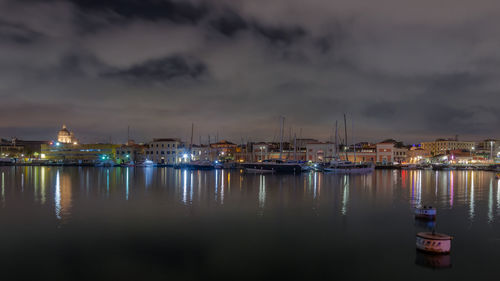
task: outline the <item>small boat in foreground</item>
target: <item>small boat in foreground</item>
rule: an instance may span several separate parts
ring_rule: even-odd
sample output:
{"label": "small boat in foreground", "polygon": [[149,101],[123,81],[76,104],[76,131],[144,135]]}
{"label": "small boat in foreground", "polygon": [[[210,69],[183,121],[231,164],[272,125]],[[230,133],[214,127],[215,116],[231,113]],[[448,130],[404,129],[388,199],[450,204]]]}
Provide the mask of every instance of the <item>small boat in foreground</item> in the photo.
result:
{"label": "small boat in foreground", "polygon": [[423,205],[425,206],[419,208],[415,208],[414,212],[415,214],[415,218],[418,219],[422,219],[435,220],[437,212],[436,208],[434,208],[431,206],[427,206]]}
{"label": "small boat in foreground", "polygon": [[446,254],[450,253],[451,247],[451,240],[454,238],[445,234],[438,233],[432,232],[421,232],[417,233],[416,238],[416,248],[421,251],[429,253],[438,254]]}

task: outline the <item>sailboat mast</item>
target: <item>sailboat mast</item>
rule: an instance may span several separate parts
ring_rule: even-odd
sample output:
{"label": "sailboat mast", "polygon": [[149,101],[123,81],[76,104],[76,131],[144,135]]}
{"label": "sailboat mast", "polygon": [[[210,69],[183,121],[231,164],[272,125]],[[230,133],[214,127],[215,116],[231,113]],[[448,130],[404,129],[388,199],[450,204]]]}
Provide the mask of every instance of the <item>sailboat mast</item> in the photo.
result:
{"label": "sailboat mast", "polygon": [[294,135],[294,159],[298,164],[297,153],[297,143],[296,132]]}
{"label": "sailboat mast", "polygon": [[284,117],[282,116],[280,116],[280,151],[279,158],[280,162],[282,160],[283,146],[283,133],[284,121]]}
{"label": "sailboat mast", "polygon": [[191,134],[190,143],[190,147],[189,149],[190,153],[191,153],[193,142],[194,124],[195,123],[192,123]]}
{"label": "sailboat mast", "polygon": [[335,126],[335,138],[334,142],[335,148],[334,147],[335,151],[335,160],[339,159],[338,158],[338,122],[336,119]]}
{"label": "sailboat mast", "polygon": [[345,150],[346,161],[349,161],[348,156],[347,147],[348,149],[347,144],[347,129],[346,116],[344,112],[344,123],[345,139],[345,143],[344,152]]}
{"label": "sailboat mast", "polygon": [[130,127],[128,124],[127,131],[127,145],[131,144],[130,143]]}
{"label": "sailboat mast", "polygon": [[354,162],[356,162],[356,146],[354,138],[353,120],[353,118],[350,119],[352,119],[351,122],[351,129],[352,135],[351,139],[352,138],[354,153]]}

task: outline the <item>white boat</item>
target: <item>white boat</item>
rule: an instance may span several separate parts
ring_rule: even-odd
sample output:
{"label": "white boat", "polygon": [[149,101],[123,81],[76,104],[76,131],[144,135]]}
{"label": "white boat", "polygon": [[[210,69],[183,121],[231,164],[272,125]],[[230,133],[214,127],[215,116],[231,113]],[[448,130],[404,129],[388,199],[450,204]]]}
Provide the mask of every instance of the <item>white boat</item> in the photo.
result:
{"label": "white boat", "polygon": [[419,232],[416,236],[416,248],[421,251],[430,253],[439,254],[446,254],[450,253],[451,247],[451,241],[454,237],[444,234],[432,232]]}
{"label": "white boat", "polygon": [[349,161],[341,161],[339,162],[333,162],[328,166],[323,168],[324,172],[343,173],[369,173],[373,171],[375,167],[374,167],[373,163],[353,163]]}
{"label": "white boat", "polygon": [[96,167],[114,167],[116,163],[113,160],[109,159],[107,160],[101,161],[96,163],[95,166]]}
{"label": "white boat", "polygon": [[147,159],[143,162],[138,163],[137,162],[136,167],[154,167],[155,165],[153,161]]}
{"label": "white boat", "polygon": [[417,165],[415,164],[409,164],[407,165],[403,165],[402,164],[401,169],[406,170],[412,170],[417,169]]}
{"label": "white boat", "polygon": [[0,165],[3,165],[1,164],[6,165],[14,163],[12,162],[14,161],[10,158],[0,158]]}
{"label": "white boat", "polygon": [[425,206],[419,208],[415,208],[414,212],[415,216],[415,218],[420,219],[428,219],[433,220],[436,218],[437,212],[436,208],[434,208],[431,206],[427,206],[423,205]]}
{"label": "white boat", "polygon": [[[332,161],[326,166],[322,168],[324,172],[348,174],[353,173],[368,173],[373,172],[375,168],[374,164],[370,162],[364,163],[356,163],[349,161],[347,150],[345,152],[345,158],[348,161],[341,161],[339,158],[337,147],[338,149],[338,142],[337,144],[338,136],[337,123],[336,121],[335,132],[335,154]],[[346,117],[344,113],[344,124],[345,140],[347,140],[347,129]],[[354,143],[354,159],[356,159],[356,147]]]}
{"label": "white boat", "polygon": [[314,167],[306,164],[302,164],[301,166],[301,170],[302,172],[306,172],[313,171],[314,169]]}

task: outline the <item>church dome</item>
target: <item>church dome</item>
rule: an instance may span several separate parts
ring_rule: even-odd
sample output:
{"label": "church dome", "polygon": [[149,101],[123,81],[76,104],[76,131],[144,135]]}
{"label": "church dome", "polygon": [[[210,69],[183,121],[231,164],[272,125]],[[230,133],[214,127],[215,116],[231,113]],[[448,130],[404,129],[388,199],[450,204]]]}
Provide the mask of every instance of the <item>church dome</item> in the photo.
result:
{"label": "church dome", "polygon": [[63,125],[61,130],[58,133],[58,142],[63,143],[73,143],[77,140],[74,139],[73,133],[68,130],[66,126],[67,125]]}

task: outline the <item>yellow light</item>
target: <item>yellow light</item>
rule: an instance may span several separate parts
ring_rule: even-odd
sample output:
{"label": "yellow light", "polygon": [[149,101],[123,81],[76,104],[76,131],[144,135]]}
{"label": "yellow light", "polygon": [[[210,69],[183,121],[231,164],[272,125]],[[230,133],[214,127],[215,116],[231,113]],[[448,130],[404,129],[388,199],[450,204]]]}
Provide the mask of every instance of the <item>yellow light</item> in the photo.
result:
{"label": "yellow light", "polygon": [[41,154],[41,158],[44,159],[46,158],[46,155],[45,154]]}
{"label": "yellow light", "polygon": [[77,142],[73,142],[74,145],[77,145]]}

